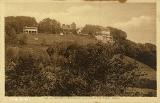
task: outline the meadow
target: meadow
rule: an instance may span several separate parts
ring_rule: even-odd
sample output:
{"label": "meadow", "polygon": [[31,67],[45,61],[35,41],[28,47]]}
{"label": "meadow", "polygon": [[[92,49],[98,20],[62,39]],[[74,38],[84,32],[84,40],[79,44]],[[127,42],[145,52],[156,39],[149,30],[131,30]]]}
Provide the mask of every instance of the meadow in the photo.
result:
{"label": "meadow", "polygon": [[[55,42],[76,42],[81,45],[86,45],[91,43],[94,44],[95,44],[99,41],[92,37],[78,35],[70,34],[66,35],[52,34],[38,33],[40,34],[27,34],[21,33],[23,34],[18,34],[18,38],[20,38],[24,36],[22,35],[26,35],[28,39],[28,44],[38,45],[42,45],[41,44],[45,38],[46,42],[46,45],[50,45]],[[38,38],[38,40],[33,39],[35,38]]]}

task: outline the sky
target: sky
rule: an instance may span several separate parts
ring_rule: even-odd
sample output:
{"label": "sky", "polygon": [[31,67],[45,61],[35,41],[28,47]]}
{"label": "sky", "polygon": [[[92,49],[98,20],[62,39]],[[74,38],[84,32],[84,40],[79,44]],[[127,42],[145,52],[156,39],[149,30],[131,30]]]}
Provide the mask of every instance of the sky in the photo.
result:
{"label": "sky", "polygon": [[55,19],[61,23],[62,24],[70,24],[74,21],[76,23],[77,27],[82,27],[88,24],[107,26],[109,26],[120,29],[126,32],[127,34],[127,39],[131,40],[137,43],[149,43],[156,44],[156,3],[129,3],[107,2],[103,1],[99,2],[68,2],[63,1],[59,2],[6,2],[5,5],[5,17],[8,16],[28,16],[35,17],[36,21],[39,22],[44,19],[47,18]]}

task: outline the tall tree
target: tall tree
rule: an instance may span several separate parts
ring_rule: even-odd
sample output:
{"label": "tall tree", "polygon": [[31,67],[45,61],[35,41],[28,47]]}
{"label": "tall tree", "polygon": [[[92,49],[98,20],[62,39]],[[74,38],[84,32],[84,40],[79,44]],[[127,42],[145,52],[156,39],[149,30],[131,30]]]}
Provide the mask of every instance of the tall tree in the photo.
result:
{"label": "tall tree", "polygon": [[100,26],[94,25],[92,25],[86,24],[83,29],[82,31],[83,33],[92,34],[90,35],[96,34],[96,32],[100,31]]}
{"label": "tall tree", "polygon": [[61,24],[57,21],[54,19],[47,18],[43,19],[43,20],[39,22],[38,29],[39,27],[39,32],[44,33],[56,33],[60,32],[61,28]]}
{"label": "tall tree", "polygon": [[7,27],[7,30],[5,36],[5,43],[7,44],[11,44],[9,45],[13,44],[16,44],[17,42],[17,38],[16,33],[14,29],[10,27]]}

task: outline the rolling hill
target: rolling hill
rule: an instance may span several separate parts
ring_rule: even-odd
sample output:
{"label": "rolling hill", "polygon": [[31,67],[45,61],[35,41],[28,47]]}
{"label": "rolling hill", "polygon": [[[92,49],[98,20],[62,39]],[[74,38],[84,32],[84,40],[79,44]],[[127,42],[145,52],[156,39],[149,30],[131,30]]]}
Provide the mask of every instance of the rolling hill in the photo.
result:
{"label": "rolling hill", "polygon": [[136,61],[136,60],[131,58],[127,56],[124,56],[123,59],[120,58],[120,54],[118,55],[113,55],[115,56],[111,59],[114,60],[115,58],[121,60],[122,60],[123,63],[128,64],[128,63],[132,63],[136,62],[137,64],[137,65],[141,71],[141,73],[144,75],[142,76],[141,77],[141,78],[145,78],[151,80],[156,80],[156,71],[152,68],[138,61]]}

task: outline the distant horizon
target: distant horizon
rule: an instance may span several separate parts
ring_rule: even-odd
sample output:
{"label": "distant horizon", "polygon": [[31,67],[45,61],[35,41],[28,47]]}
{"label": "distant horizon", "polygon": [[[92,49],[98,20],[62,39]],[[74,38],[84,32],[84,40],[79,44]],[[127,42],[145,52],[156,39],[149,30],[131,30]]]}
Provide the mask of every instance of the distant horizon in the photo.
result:
{"label": "distant horizon", "polygon": [[99,25],[105,27],[109,26],[112,27],[125,31],[127,35],[127,39],[128,39],[137,43],[149,43],[156,44],[156,3],[123,3],[125,4],[117,3],[95,2],[57,2],[51,3],[45,2],[41,3],[21,2],[7,2],[5,8],[6,6],[5,13],[5,17],[10,16],[27,16],[34,17],[38,23],[42,20],[46,18],[54,19],[62,24],[70,24],[75,21],[77,27],[83,27],[87,24],[94,25]]}

